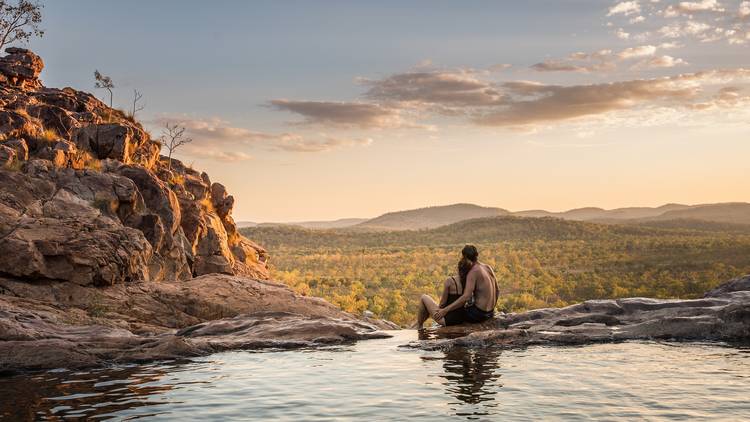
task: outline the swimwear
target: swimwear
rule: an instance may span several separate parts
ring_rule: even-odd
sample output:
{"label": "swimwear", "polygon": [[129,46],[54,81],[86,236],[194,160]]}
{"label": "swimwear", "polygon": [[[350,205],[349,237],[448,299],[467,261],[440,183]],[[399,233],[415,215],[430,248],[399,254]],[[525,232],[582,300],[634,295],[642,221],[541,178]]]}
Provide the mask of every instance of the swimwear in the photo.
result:
{"label": "swimwear", "polygon": [[[446,326],[459,325],[466,322],[467,318],[465,308],[461,306],[461,308],[453,310],[447,313],[444,318],[445,320]],[[455,283],[457,294],[449,293],[445,306],[447,306],[454,302],[461,297],[462,288],[459,288],[459,283],[457,282],[455,277],[452,277],[453,282]]]}

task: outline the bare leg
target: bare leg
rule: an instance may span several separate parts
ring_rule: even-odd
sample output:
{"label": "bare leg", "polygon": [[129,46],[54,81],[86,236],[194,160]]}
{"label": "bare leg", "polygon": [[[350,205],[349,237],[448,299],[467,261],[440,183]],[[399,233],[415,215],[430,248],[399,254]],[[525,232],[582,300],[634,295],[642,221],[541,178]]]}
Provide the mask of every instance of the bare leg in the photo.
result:
{"label": "bare leg", "polygon": [[[436,310],[440,309],[439,304],[434,301],[431,296],[424,294],[426,295],[422,295],[421,300],[420,299],[421,305],[418,320],[418,328],[420,328],[426,319],[430,318]],[[445,319],[443,318],[436,322],[441,325],[445,326]]]}
{"label": "bare leg", "polygon": [[425,307],[420,297],[418,308],[417,320],[415,323],[411,328],[413,329],[417,329],[419,330],[423,328],[423,325],[426,320],[429,316]]}

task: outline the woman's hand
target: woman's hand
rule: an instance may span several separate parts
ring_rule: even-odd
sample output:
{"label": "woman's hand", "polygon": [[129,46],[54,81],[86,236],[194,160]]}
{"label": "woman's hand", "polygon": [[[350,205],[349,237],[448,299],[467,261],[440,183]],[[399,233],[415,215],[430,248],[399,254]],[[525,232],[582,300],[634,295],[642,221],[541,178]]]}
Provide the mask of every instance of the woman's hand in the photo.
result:
{"label": "woman's hand", "polygon": [[439,321],[445,317],[446,313],[447,313],[445,309],[441,308],[434,312],[434,313],[432,316],[433,318],[436,322]]}

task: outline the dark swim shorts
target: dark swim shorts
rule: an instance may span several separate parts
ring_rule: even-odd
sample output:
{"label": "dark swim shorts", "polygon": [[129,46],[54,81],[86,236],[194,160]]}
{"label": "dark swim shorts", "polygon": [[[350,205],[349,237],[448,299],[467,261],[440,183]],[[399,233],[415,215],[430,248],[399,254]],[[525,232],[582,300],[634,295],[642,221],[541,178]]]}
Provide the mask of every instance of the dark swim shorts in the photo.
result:
{"label": "dark swim shorts", "polygon": [[484,311],[473,305],[468,307],[464,307],[448,312],[444,318],[447,326],[459,325],[465,323],[480,323],[494,317],[494,311]]}
{"label": "dark swim shorts", "polygon": [[480,309],[474,305],[464,308],[466,316],[466,322],[475,323],[480,323],[494,317],[494,310],[489,311],[485,311]]}

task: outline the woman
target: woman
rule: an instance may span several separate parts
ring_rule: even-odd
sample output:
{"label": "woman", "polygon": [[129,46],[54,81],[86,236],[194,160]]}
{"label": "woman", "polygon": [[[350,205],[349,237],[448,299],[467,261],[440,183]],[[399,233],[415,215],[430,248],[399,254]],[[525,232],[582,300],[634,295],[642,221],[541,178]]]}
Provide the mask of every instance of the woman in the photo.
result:
{"label": "woman", "polygon": [[[439,309],[443,308],[452,303],[462,296],[464,287],[466,283],[466,278],[473,265],[473,263],[463,257],[458,264],[458,277],[454,276],[447,278],[444,282],[444,286],[439,305],[428,295],[422,295],[420,302],[420,308],[418,314],[417,328],[421,329],[425,321]],[[442,318],[436,321],[439,325],[446,326],[463,324],[467,320],[464,306],[449,312]]]}

